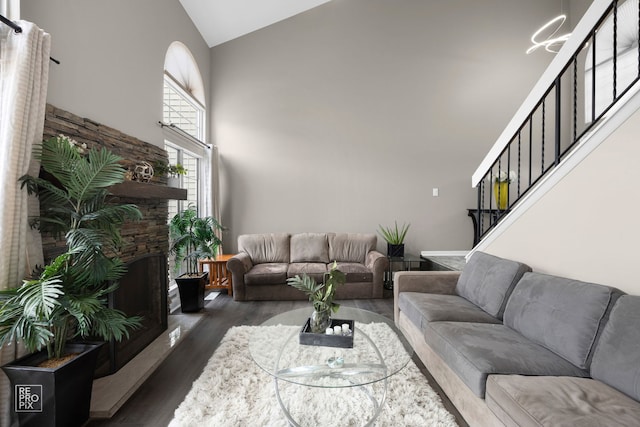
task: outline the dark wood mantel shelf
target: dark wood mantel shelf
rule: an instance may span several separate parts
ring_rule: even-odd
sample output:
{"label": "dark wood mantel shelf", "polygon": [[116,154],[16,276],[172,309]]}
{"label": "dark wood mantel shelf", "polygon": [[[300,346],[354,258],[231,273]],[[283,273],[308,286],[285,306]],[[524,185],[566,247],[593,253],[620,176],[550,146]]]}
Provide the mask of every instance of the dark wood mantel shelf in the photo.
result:
{"label": "dark wood mantel shelf", "polygon": [[110,189],[111,194],[115,196],[123,197],[147,199],[162,199],[183,200],[187,200],[187,190],[185,189],[170,187],[163,185],[133,181],[126,181],[122,183],[114,185]]}

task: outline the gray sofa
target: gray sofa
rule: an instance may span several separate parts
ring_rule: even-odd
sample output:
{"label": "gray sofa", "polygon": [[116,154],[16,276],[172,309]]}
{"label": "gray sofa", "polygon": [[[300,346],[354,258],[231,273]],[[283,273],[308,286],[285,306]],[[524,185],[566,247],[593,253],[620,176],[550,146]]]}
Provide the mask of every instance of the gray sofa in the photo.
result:
{"label": "gray sofa", "polygon": [[383,294],[383,285],[384,273],[388,266],[388,258],[376,250],[377,238],[375,234],[341,233],[310,233],[282,234],[247,234],[238,236],[238,253],[227,262],[227,267],[232,275],[234,300],[240,301],[255,300],[294,300],[308,298],[304,293],[288,285],[286,280],[297,275],[307,274],[322,283],[324,274],[335,260],[339,269],[346,274],[346,283],[336,290],[336,299],[371,298],[381,298]]}
{"label": "gray sofa", "polygon": [[532,272],[525,264],[478,252],[472,256],[462,272],[397,272],[394,277],[394,320],[404,333],[427,368],[468,423],[473,426],[640,426],[640,296],[625,295],[616,288]]}

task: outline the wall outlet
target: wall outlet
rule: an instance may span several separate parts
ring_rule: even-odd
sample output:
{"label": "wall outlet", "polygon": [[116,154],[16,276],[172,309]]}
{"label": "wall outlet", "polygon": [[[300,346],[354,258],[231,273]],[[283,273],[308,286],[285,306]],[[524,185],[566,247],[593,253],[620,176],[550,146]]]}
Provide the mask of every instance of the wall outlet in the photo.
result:
{"label": "wall outlet", "polygon": [[433,187],[432,192],[433,197],[438,197],[439,195],[439,190],[438,188],[434,188]]}

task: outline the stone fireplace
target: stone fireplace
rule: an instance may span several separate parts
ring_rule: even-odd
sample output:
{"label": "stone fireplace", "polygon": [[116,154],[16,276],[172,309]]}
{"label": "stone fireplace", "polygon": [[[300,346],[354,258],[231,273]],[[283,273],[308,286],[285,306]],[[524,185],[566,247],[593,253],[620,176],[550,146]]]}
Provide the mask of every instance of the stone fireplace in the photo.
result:
{"label": "stone fireplace", "polygon": [[[124,244],[118,255],[128,268],[126,275],[121,279],[119,289],[109,297],[109,305],[131,315],[143,316],[143,327],[131,332],[129,339],[103,346],[99,359],[96,374],[101,376],[113,373],[123,366],[162,333],[167,327],[167,286],[168,274],[167,257],[168,251],[167,200],[173,198],[186,198],[186,191],[168,188],[164,177],[154,177],[150,183],[126,182],[112,188],[112,201],[120,203],[132,203],[138,206],[143,216],[142,221],[125,223],[121,231]],[[51,106],[47,104],[44,132],[45,139],[58,134],[64,134],[91,148],[105,147],[123,158],[122,165],[132,170],[142,160],[152,164],[157,161],[167,162],[167,153],[161,148],[137,139],[111,128]],[[65,251],[65,243],[50,236],[43,236],[43,249],[46,262]]]}

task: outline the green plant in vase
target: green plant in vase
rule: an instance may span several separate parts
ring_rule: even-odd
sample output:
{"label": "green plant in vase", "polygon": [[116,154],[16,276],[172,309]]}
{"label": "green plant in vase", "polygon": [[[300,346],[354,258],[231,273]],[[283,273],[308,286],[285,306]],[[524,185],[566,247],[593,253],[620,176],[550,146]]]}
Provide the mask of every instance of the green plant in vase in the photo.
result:
{"label": "green plant in vase", "polygon": [[156,161],[153,166],[155,175],[160,176],[167,176],[167,185],[171,187],[179,187],[180,184],[179,177],[187,174],[187,171],[182,164],[178,163],[174,165],[161,161]]}
{"label": "green plant in vase", "polygon": [[334,261],[329,271],[324,274],[324,283],[318,283],[311,277],[305,274],[296,276],[292,278],[287,279],[287,283],[291,286],[302,291],[309,297],[309,301],[312,302],[314,310],[310,319],[311,329],[313,333],[323,333],[327,327],[331,325],[331,312],[336,313],[341,305],[334,302],[335,293],[338,287],[346,282],[346,275],[337,268],[337,263]]}
{"label": "green plant in vase", "polygon": [[169,177],[177,177],[181,175],[185,175],[187,174],[187,170],[179,163],[175,164],[177,165],[169,165],[167,173]]}

